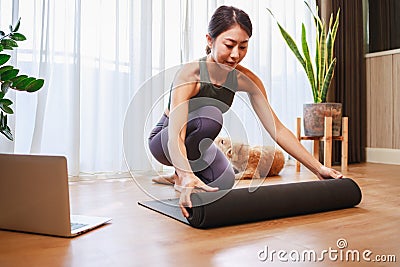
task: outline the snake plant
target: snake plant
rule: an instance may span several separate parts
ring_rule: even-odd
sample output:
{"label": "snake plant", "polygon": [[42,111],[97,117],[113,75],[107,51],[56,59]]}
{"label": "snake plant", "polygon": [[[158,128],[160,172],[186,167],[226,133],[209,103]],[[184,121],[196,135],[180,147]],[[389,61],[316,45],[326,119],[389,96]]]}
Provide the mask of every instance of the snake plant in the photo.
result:
{"label": "snake plant", "polygon": [[309,46],[307,42],[305,25],[302,23],[301,45],[302,53],[300,51],[296,43],[289,33],[287,32],[275,18],[271,10],[267,8],[276,21],[282,35],[288,46],[302,65],[309,81],[312,91],[314,103],[319,103],[326,102],[327,92],[334,74],[334,69],[336,65],[336,58],[334,58],[334,45],[339,22],[340,8],[333,23],[333,14],[331,14],[328,27],[326,27],[325,21],[318,16],[318,6],[317,9],[317,14],[314,14],[307,2],[305,2],[314,19],[316,30],[316,49],[314,61],[313,63],[310,54]]}
{"label": "snake plant", "polygon": [[[19,91],[25,91],[31,93],[36,91],[43,87],[44,83],[44,79],[38,79],[34,77],[29,77],[26,75],[18,75],[19,70],[10,65],[3,65],[11,59],[11,55],[3,53],[0,53],[0,85],[1,85],[0,92],[0,132],[7,138],[12,141],[13,137],[10,127],[8,125],[7,118],[8,114],[14,114],[13,110],[10,106],[13,104],[12,100],[5,97],[10,88]],[[22,34],[18,32],[20,25],[20,18],[14,25],[10,25],[8,34],[1,30],[0,31],[0,52],[4,50],[12,50],[18,46],[17,42],[26,40],[26,37]]]}

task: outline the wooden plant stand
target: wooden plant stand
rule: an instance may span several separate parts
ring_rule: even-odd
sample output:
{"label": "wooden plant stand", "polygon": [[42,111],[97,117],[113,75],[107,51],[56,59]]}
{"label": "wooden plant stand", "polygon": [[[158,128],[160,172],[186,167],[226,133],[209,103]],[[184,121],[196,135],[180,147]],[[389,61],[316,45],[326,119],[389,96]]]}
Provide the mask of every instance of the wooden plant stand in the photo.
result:
{"label": "wooden plant stand", "polygon": [[[301,119],[299,116],[297,119],[297,127],[296,132],[299,143],[303,140],[313,140],[313,154],[316,159],[319,160],[319,142],[322,141],[324,142],[324,165],[327,167],[331,167],[332,163],[332,140],[338,140],[342,142],[341,165],[341,172],[347,171],[348,167],[348,117],[342,117],[342,136],[332,136],[332,117],[325,117],[324,126],[324,136],[317,137],[311,136],[301,136]],[[300,172],[300,162],[296,160],[296,172]]]}

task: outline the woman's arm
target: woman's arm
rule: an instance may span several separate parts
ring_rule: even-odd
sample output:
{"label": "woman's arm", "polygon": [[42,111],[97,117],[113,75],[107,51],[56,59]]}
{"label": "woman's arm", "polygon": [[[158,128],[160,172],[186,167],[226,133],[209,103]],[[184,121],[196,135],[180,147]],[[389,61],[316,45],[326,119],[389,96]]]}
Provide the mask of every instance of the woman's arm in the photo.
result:
{"label": "woman's arm", "polygon": [[260,79],[253,73],[249,70],[243,67],[238,68],[241,72],[241,78],[239,81],[239,86],[243,85],[243,91],[247,92],[254,110],[259,118],[264,127],[275,141],[287,152],[318,176],[319,179],[334,178],[341,178],[342,174],[335,170],[324,166],[307,151],[301,144],[293,133],[283,125],[272,109],[268,101],[265,89]]}
{"label": "woman's arm", "polygon": [[208,186],[197,177],[194,174],[187,158],[187,152],[185,144],[186,131],[187,127],[189,99],[198,93],[198,84],[194,78],[196,75],[196,69],[193,70],[193,66],[187,65],[178,74],[174,82],[174,86],[171,93],[171,102],[169,116],[168,137],[169,135],[168,148],[172,163],[178,176],[178,180],[175,183],[175,188],[181,191],[179,204],[183,214],[187,218],[189,214],[185,207],[192,207],[190,195],[194,188],[200,188],[206,191],[216,191],[219,189]]}

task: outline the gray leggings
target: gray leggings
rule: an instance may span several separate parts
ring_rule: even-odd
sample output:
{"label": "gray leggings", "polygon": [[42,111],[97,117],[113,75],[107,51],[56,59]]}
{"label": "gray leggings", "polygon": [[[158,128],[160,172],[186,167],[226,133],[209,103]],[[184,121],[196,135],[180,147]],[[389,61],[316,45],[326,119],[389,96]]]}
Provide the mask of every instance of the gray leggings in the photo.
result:
{"label": "gray leggings", "polygon": [[[195,175],[208,185],[216,187],[220,189],[229,189],[233,187],[235,179],[234,171],[230,163],[225,156],[215,145],[213,141],[219,133],[222,127],[222,113],[218,108],[211,106],[205,106],[188,113],[188,119],[185,143],[188,158],[191,168]],[[160,163],[168,166],[172,166],[167,145],[168,139],[168,126],[169,118],[164,114],[151,133],[149,139],[149,147],[152,154]]]}

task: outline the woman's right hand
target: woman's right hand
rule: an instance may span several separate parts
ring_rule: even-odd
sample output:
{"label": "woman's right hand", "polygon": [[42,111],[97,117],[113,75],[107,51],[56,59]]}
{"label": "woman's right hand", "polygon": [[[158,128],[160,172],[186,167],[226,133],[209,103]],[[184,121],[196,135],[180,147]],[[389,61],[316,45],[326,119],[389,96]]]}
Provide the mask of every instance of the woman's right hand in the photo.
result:
{"label": "woman's right hand", "polygon": [[192,208],[192,204],[190,196],[194,189],[201,189],[207,192],[214,192],[220,190],[216,187],[212,187],[207,185],[197,177],[193,175],[185,177],[182,179],[177,179],[180,180],[179,186],[176,182],[175,184],[175,188],[176,190],[181,192],[179,201],[179,205],[181,210],[184,217],[189,217],[189,213],[186,208]]}

